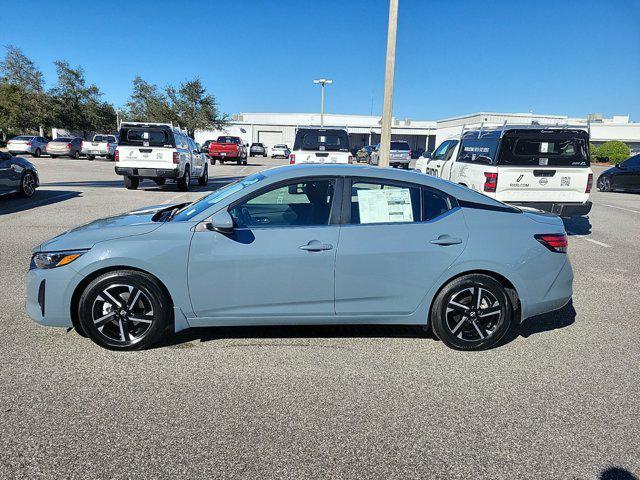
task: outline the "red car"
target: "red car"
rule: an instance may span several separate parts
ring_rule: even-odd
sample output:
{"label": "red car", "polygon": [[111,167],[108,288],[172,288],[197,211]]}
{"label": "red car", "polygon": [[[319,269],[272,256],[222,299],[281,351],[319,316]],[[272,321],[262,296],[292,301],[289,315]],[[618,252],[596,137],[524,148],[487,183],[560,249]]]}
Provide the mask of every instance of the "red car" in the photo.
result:
{"label": "red car", "polygon": [[244,144],[242,138],[235,136],[219,136],[216,141],[209,144],[209,155],[211,159],[211,164],[215,165],[217,159],[222,165],[227,161],[235,161],[238,165],[247,164],[247,148],[248,144]]}

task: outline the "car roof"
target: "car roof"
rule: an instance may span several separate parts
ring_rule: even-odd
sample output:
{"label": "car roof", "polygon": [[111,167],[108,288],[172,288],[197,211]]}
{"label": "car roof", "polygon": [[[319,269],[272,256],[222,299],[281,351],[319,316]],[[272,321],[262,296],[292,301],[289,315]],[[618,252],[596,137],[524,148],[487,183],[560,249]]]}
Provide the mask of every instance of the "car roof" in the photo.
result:
{"label": "car roof", "polygon": [[461,200],[488,205],[494,205],[502,206],[502,203],[485,195],[455,183],[433,176],[414,171],[365,165],[341,164],[299,164],[275,167],[260,172],[272,182],[311,176],[343,176],[362,177],[412,183],[438,189]]}

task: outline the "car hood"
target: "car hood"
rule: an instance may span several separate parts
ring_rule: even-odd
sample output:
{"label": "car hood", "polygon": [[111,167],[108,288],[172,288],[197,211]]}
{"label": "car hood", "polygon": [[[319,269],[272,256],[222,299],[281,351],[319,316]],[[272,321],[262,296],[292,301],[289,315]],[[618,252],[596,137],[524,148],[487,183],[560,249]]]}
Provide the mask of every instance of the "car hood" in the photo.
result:
{"label": "car hood", "polygon": [[159,205],[129,212],[121,215],[96,220],[63,233],[49,240],[34,248],[32,252],[45,251],[55,251],[90,248],[100,242],[121,238],[149,233],[160,227],[163,223],[152,221],[154,214],[161,209],[168,207],[170,205]]}

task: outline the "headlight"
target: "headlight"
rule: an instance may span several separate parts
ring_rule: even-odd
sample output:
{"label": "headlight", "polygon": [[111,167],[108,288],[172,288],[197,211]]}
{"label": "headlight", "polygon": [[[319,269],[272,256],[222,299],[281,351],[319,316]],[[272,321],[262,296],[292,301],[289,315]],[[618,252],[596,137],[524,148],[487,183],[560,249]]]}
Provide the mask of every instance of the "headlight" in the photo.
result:
{"label": "headlight", "polygon": [[70,251],[48,252],[41,252],[33,254],[31,261],[30,269],[50,269],[66,265],[74,261],[89,250],[72,250]]}

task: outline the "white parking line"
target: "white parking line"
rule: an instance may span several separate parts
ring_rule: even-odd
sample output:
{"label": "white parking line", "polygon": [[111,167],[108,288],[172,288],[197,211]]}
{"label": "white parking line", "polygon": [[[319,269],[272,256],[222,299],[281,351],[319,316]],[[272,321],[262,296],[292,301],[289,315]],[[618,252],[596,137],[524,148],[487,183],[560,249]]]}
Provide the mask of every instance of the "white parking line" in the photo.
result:
{"label": "white parking line", "polygon": [[600,205],[608,207],[626,211],[635,213],[640,214],[640,211],[635,210],[617,206],[606,204],[598,204]]}
{"label": "white parking line", "polygon": [[582,235],[578,235],[569,231],[566,233],[569,233],[572,237],[577,238],[583,239],[590,242],[603,247],[607,248],[611,248],[611,245],[592,239]]}

